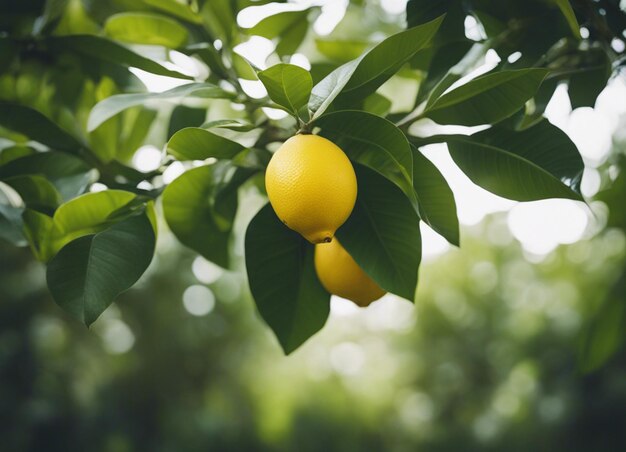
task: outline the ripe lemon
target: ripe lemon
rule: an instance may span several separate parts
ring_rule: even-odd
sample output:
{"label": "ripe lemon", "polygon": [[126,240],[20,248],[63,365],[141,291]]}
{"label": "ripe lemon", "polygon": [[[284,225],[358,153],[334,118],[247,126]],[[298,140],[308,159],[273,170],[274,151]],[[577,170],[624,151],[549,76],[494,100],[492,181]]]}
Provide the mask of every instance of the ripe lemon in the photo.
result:
{"label": "ripe lemon", "polygon": [[277,215],[286,226],[298,232],[312,243],[331,242],[335,232],[348,218],[355,204],[357,193],[357,182],[355,173],[351,163],[343,151],[332,142],[320,136],[308,134],[299,134],[287,140],[273,155],[268,165],[265,178],[266,188],[270,202]]}
{"label": "ripe lemon", "polygon": [[328,292],[353,301],[358,305],[364,307],[383,296],[386,292],[375,283],[361,268],[342,246],[337,239],[328,244],[318,244],[315,248],[314,261],[316,272],[321,283]]}

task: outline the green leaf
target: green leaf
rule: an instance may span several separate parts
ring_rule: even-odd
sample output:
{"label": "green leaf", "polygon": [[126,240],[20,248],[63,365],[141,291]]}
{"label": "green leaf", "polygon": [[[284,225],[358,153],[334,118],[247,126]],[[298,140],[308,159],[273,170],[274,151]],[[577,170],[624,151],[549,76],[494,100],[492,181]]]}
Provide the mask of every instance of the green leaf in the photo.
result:
{"label": "green leaf", "polygon": [[343,246],[365,272],[385,290],[410,300],[414,300],[417,283],[418,270],[421,259],[421,237],[419,225],[419,217],[409,202],[398,188],[376,173],[365,167],[356,165],[356,170],[359,188],[357,202],[351,216],[337,231],[337,237]]}
{"label": "green leaf", "polygon": [[68,35],[48,38],[47,42],[51,49],[59,53],[64,53],[71,51],[83,56],[94,58],[110,64],[126,67],[134,67],[154,74],[190,80],[192,77],[166,68],[160,64],[136,53],[120,44],[106,38],[90,35]]}
{"label": "green leaf", "polygon": [[204,123],[207,112],[205,108],[200,108],[190,107],[183,105],[178,105],[173,110],[171,114],[168,130],[168,139],[172,137],[176,132],[187,127],[200,127]]}
{"label": "green leaf", "polygon": [[57,208],[61,201],[61,197],[54,185],[45,178],[38,175],[22,175],[5,178],[2,181],[13,188],[20,196],[27,207],[46,213],[52,213]]}
{"label": "green leaf", "polygon": [[126,12],[128,13],[119,13],[109,17],[104,25],[104,30],[107,35],[112,38],[120,41],[139,44],[152,45],[160,45],[174,49],[182,46],[187,42],[188,36],[187,29],[174,20],[162,15],[150,13]]}
{"label": "green leaf", "polygon": [[331,60],[340,62],[340,63],[359,58],[370,44],[369,42],[357,40],[345,40],[323,39],[319,38],[315,40],[316,47],[319,52]]}
{"label": "green leaf", "polygon": [[46,243],[49,233],[53,226],[53,220],[50,216],[32,209],[24,209],[22,214],[23,227],[22,231],[28,242],[33,253],[38,260],[42,261],[46,260],[42,253],[45,252]]}
{"label": "green leaf", "polygon": [[87,125],[88,131],[93,131],[108,119],[129,108],[136,106],[144,105],[153,101],[159,101],[164,100],[176,103],[188,97],[208,99],[209,98],[224,98],[228,99],[234,97],[233,93],[229,93],[214,85],[206,83],[190,83],[159,93],[147,93],[125,94],[114,95],[103,100],[94,106],[90,113]]}
{"label": "green leaf", "polygon": [[151,262],[155,247],[155,234],[149,220],[145,214],[139,214],[122,221],[99,233],[78,238],[65,246],[50,262],[47,269],[47,283],[55,302],[69,314],[87,325],[91,325],[110,304],[123,292],[129,289],[143,274]]}
{"label": "green leaf", "polygon": [[11,161],[0,168],[0,179],[11,176],[34,175],[40,175],[45,177],[54,185],[61,195],[62,199],[67,200],[81,194],[92,180],[93,174],[89,167],[80,159],[69,154],[51,151],[47,152],[40,152],[22,157]]}
{"label": "green leaf", "polygon": [[[252,172],[244,170],[237,173],[230,165],[210,165],[195,168],[187,171],[168,185],[163,194],[163,206],[164,216],[171,230],[181,243],[197,252],[209,260],[225,268],[229,267],[229,240],[237,207],[237,188]],[[224,191],[224,187],[231,183],[230,188]]]}
{"label": "green leaf", "polygon": [[310,10],[308,9],[298,11],[288,11],[276,14],[266,17],[250,28],[244,29],[245,32],[251,35],[255,35],[264,37],[268,39],[273,39],[279,37],[304,18],[306,19]]}
{"label": "green leaf", "polygon": [[267,69],[258,73],[259,78],[266,88],[270,99],[290,112],[297,117],[300,110],[307,105],[312,87],[312,79],[310,73],[301,67],[289,64],[280,63]]}
{"label": "green leaf", "polygon": [[18,159],[25,156],[33,154],[37,152],[36,150],[28,146],[20,145],[15,145],[13,146],[7,147],[0,150],[0,167],[9,163],[14,160]]}
{"label": "green leaf", "polygon": [[464,9],[462,0],[440,0],[436,1],[428,0],[408,0],[406,8],[406,13],[407,27],[411,27],[432,20],[445,14],[445,16],[435,40],[441,43],[457,40],[465,39],[465,32],[464,21],[467,14]]}
{"label": "green leaf", "polygon": [[520,201],[530,201],[551,198],[563,198],[583,201],[580,191],[580,183],[584,167],[582,159],[575,146],[566,134],[545,120],[532,127],[517,132],[502,128],[493,128],[468,137],[455,136],[448,139],[448,146],[452,157],[456,163],[474,183],[500,196]]}
{"label": "green leaf", "polygon": [[79,237],[99,232],[119,220],[113,217],[136,199],[134,193],[118,190],[107,190],[105,191],[85,194],[61,205],[54,213],[52,226],[45,238],[41,253],[42,260],[46,261],[56,254],[64,245]]}
{"label": "green leaf", "polygon": [[282,224],[268,203],[251,221],[246,232],[245,245],[246,265],[250,289],[260,314],[276,335],[285,353],[291,353],[324,326],[330,310],[330,296],[320,284],[315,273],[313,259],[314,247],[299,235]]}
{"label": "green leaf", "polygon": [[557,5],[561,11],[567,22],[571,30],[573,35],[578,39],[582,39],[580,32],[580,27],[577,20],[569,0],[553,0]]}
{"label": "green leaf", "polygon": [[413,158],[409,142],[404,134],[392,123],[385,119],[363,111],[349,110],[330,113],[319,118],[313,125],[321,128],[320,134],[337,144],[348,156],[352,160],[373,169],[397,185],[406,195],[417,210],[417,202],[412,183],[413,177]]}
{"label": "green leaf", "polygon": [[203,19],[195,12],[191,8],[188,4],[170,0],[141,0],[146,4],[151,6],[157,9],[168,13],[175,17],[194,24],[201,24]]}
{"label": "green leaf", "polygon": [[237,74],[239,78],[256,81],[258,78],[257,73],[249,61],[237,53],[238,52],[232,51],[232,61],[233,67]]}
{"label": "green leaf", "polygon": [[533,68],[527,69],[497,72],[481,76],[441,96],[430,105],[423,114],[440,124],[454,124],[470,126],[495,123],[512,115],[524,105],[526,101],[534,95],[548,72],[546,69]]}
{"label": "green leaf", "polygon": [[119,146],[116,153],[116,159],[122,162],[126,162],[130,160],[139,147],[143,144],[150,131],[152,125],[157,116],[157,111],[146,108],[135,108],[127,110],[121,119],[122,125],[121,135],[119,137]]}
{"label": "green leaf", "polygon": [[78,140],[47,117],[38,111],[29,107],[15,104],[0,102],[0,125],[19,133],[26,135],[33,140],[48,146],[52,149],[73,153],[77,153],[80,149],[84,147]]}
{"label": "green leaf", "polygon": [[11,205],[4,202],[4,195],[0,186],[0,238],[7,241],[15,246],[26,246],[26,241],[22,232],[23,228],[23,224],[21,216],[24,210],[23,208]]}
{"label": "green leaf", "polygon": [[180,160],[202,160],[213,157],[219,159],[231,159],[245,148],[244,146],[234,141],[228,139],[204,129],[190,127],[177,131],[168,142],[167,147],[167,152]]}
{"label": "green leaf", "polygon": [[432,21],[396,34],[386,39],[356,60],[351,61],[339,67],[328,75],[313,88],[311,98],[309,102],[309,108],[315,113],[313,118],[317,118],[325,112],[333,101],[346,105],[356,101],[360,101],[373,92],[392,76],[421,49],[428,45],[441,24],[441,17]]}
{"label": "green leaf", "polygon": [[435,165],[418,150],[414,148],[413,155],[413,184],[418,199],[420,218],[452,244],[459,246],[459,223],[454,195],[447,182]]}
{"label": "green leaf", "polygon": [[363,110],[378,116],[384,116],[388,114],[392,106],[392,102],[384,96],[376,92],[375,92],[364,100],[363,106]]}

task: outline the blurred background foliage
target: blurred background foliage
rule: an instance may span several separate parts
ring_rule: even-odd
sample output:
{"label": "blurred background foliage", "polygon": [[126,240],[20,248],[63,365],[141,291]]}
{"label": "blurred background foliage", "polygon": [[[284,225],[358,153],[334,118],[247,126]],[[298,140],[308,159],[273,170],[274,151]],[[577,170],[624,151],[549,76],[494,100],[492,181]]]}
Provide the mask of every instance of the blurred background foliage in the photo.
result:
{"label": "blurred background foliage", "polygon": [[[157,255],[138,285],[125,294],[88,330],[70,319],[54,304],[45,286],[44,269],[27,250],[0,243],[0,451],[172,451],[227,450],[342,451],[357,450],[426,451],[520,450],[620,451],[626,449],[624,422],[626,418],[626,203],[625,142],[617,135],[611,156],[597,168],[603,187],[591,204],[594,213],[583,239],[538,258],[524,251],[509,229],[506,213],[495,213],[473,226],[462,226],[463,246],[423,262],[416,306],[390,295],[363,311],[342,300],[334,300],[328,326],[287,359],[259,317],[248,292],[242,265],[242,230],[263,200],[252,183],[241,196],[242,207],[237,218],[234,271],[225,271],[183,248],[161,224]],[[1,98],[33,106],[88,141],[99,157],[114,154],[119,161],[130,161],[138,142],[161,146],[171,130],[170,111],[160,116],[150,129],[140,127],[155,112],[140,107],[129,110],[85,137],[87,115],[95,103],[115,93],[146,90],[137,76],[114,65],[104,67],[84,54],[79,57],[66,54],[49,63],[32,47],[22,55],[18,66],[0,74]],[[342,21],[329,37],[308,33],[300,51],[310,57],[316,81],[337,65],[359,55],[371,40],[402,29],[402,14],[392,14],[376,1],[352,1]],[[168,2],[121,0],[106,2],[70,0],[65,14],[39,23],[38,28],[54,27],[55,34],[99,32],[105,19],[119,9],[148,10]],[[394,111],[409,111],[420,84],[415,71],[406,70],[383,87]],[[39,0],[8,2],[15,15],[1,14],[0,23],[14,33],[33,27],[29,12],[44,5]],[[213,103],[208,118],[179,115],[187,121],[240,116],[229,102]],[[0,160],[32,152],[24,146],[0,153]],[[20,143],[20,137],[2,129],[3,138]],[[144,48],[158,59],[158,49]],[[202,33],[191,24],[187,31]]]}

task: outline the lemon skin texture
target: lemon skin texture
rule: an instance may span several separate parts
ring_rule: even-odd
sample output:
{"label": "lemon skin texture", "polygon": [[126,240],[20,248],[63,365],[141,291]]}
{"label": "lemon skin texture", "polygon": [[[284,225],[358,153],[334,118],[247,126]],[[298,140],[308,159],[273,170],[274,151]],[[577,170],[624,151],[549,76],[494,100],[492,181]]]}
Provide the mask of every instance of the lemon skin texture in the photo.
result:
{"label": "lemon skin texture", "polygon": [[334,239],[331,243],[319,244],[315,246],[314,263],[318,278],[323,286],[328,292],[350,300],[364,308],[387,293],[375,283],[358,265],[338,241]]}
{"label": "lemon skin texture", "polygon": [[298,134],[285,142],[273,155],[268,165],[265,177],[266,188],[271,205],[279,218],[287,227],[298,232],[312,243],[331,242],[335,232],[347,219],[351,213],[357,197],[357,181],[353,166],[343,151],[332,142],[320,136],[308,134]]}

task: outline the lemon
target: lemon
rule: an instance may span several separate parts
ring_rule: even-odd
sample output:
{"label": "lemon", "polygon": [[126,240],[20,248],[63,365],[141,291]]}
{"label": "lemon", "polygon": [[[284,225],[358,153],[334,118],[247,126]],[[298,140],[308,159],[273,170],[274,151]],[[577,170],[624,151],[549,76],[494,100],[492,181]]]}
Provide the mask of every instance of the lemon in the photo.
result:
{"label": "lemon", "polygon": [[361,268],[342,246],[336,238],[330,243],[316,245],[314,259],[315,268],[320,282],[328,292],[353,301],[358,305],[364,307],[383,296],[386,292],[376,284]]}
{"label": "lemon", "polygon": [[287,140],[273,155],[268,165],[265,178],[266,188],[271,205],[279,218],[287,227],[298,232],[312,243],[331,242],[335,232],[348,218],[355,204],[357,193],[357,180],[351,162],[342,150],[332,142],[320,136],[308,134],[299,134]]}

